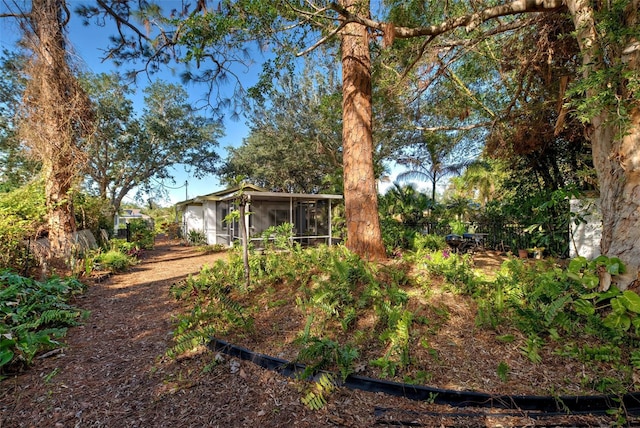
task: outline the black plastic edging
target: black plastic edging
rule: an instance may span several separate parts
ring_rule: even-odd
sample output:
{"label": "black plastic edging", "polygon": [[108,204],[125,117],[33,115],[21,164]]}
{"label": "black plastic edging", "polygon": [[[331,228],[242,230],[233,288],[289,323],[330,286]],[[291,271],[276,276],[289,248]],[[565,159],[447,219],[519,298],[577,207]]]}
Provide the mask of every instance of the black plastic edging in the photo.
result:
{"label": "black plastic edging", "polygon": [[[623,395],[567,396],[498,395],[469,391],[457,391],[388,381],[359,376],[351,375],[339,386],[372,392],[382,392],[390,395],[399,396],[414,400],[425,401],[457,407],[481,407],[550,412],[603,414],[609,410],[623,406],[628,414],[640,414],[640,392],[628,393]],[[257,365],[289,377],[294,377],[302,373],[306,369],[304,365],[257,353],[212,337],[208,345],[211,350],[252,362]]]}

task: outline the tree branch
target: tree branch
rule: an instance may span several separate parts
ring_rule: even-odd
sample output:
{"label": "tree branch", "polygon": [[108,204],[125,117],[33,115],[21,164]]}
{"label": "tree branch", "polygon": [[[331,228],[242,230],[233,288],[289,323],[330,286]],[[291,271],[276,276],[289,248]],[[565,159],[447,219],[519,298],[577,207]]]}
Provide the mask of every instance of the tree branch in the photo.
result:
{"label": "tree branch", "polygon": [[325,43],[327,40],[336,35],[346,26],[346,22],[341,22],[340,25],[333,30],[327,35],[318,40],[318,41],[308,48],[296,54],[297,57],[303,56],[309,53],[317,48],[321,45]]}
{"label": "tree branch", "polygon": [[382,32],[391,28],[394,30],[394,38],[411,38],[427,36],[436,36],[450,31],[457,28],[465,27],[467,31],[471,31],[486,21],[500,17],[505,16],[528,12],[548,12],[557,10],[565,6],[563,0],[516,0],[509,3],[492,7],[470,14],[465,15],[447,20],[439,24],[426,27],[409,28],[409,27],[388,26],[384,23],[379,22],[371,19],[362,17],[352,13],[337,3],[332,2],[330,6],[336,12],[343,17],[344,21],[350,23],[354,22]]}
{"label": "tree branch", "polygon": [[29,19],[33,16],[32,15],[28,13],[0,13],[0,18],[8,18],[25,19]]}
{"label": "tree branch", "polygon": [[414,129],[421,131],[433,132],[450,131],[466,131],[485,127],[489,127],[493,125],[493,122],[483,122],[464,126],[448,126],[426,127],[418,126]]}

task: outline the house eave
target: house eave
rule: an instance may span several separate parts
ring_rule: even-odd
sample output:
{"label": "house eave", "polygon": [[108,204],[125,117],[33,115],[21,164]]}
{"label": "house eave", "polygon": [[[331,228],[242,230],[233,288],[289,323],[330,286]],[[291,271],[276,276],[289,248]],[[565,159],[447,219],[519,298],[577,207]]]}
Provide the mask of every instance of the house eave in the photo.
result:
{"label": "house eave", "polygon": [[[343,195],[329,194],[316,194],[275,192],[256,190],[244,190],[243,194],[248,196],[250,200],[264,200],[279,201],[294,200],[298,201],[339,200],[343,199]],[[200,196],[175,204],[179,207],[194,205],[201,205],[206,202],[223,201],[231,201],[237,199],[240,193],[240,188],[228,189],[222,192],[218,192]]]}
{"label": "house eave", "polygon": [[263,192],[248,191],[244,192],[251,200],[270,200],[274,201],[281,200],[303,200],[312,201],[333,199],[331,200],[342,199],[342,195],[328,194],[316,194],[294,193],[270,192]]}

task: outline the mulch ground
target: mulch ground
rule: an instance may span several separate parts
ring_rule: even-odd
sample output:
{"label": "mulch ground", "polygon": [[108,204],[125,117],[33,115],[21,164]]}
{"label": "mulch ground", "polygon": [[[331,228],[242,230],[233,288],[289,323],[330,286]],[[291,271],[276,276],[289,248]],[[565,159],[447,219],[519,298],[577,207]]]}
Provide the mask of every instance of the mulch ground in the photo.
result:
{"label": "mulch ground", "polygon": [[311,411],[300,402],[306,388],[303,383],[260,368],[250,363],[225,357],[224,364],[213,365],[214,354],[206,350],[174,360],[164,356],[171,344],[175,317],[189,309],[173,299],[169,292],[171,285],[225,255],[205,255],[175,241],[159,240],[155,249],[147,252],[141,263],[129,271],[90,285],[86,293],[76,299],[75,305],[91,312],[83,326],[71,328],[66,339],[67,346],[58,352],[37,360],[30,370],[0,382],[0,428],[17,427],[314,427],[334,426],[355,427],[385,426],[468,427],[519,426],[610,426],[612,419],[587,415],[576,416],[559,415],[547,416],[521,412],[503,412],[486,409],[458,409],[374,393],[337,388],[324,409]]}

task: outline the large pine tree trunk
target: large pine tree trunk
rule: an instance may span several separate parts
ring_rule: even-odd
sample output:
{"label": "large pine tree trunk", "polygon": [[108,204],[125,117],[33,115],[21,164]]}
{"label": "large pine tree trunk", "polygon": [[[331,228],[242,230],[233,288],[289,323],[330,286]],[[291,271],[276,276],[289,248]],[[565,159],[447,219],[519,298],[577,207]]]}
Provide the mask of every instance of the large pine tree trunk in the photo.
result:
{"label": "large pine tree trunk", "polygon": [[[382,240],[378,212],[377,190],[373,164],[372,118],[371,62],[368,43],[369,39],[367,29],[361,25],[352,23],[345,26],[342,35],[343,111],[343,155],[345,214],[347,225],[347,248],[367,260],[382,260],[387,257]],[[343,0],[342,5],[347,9],[363,11],[369,11],[369,0]]]}
{"label": "large pine tree trunk", "polygon": [[613,130],[604,124],[598,124],[601,130],[595,129],[593,137],[593,150],[594,164],[598,173],[600,192],[600,204],[603,220],[603,230],[601,244],[601,250],[602,254],[620,257],[627,267],[627,274],[617,278],[618,287],[625,289],[633,281],[638,279],[638,272],[640,268],[640,109],[636,108],[631,115],[633,123],[626,136],[621,140],[615,137]]}
{"label": "large pine tree trunk", "polygon": [[[597,173],[600,193],[600,206],[603,218],[601,253],[606,255],[619,257],[627,267],[627,273],[614,279],[620,288],[625,288],[633,281],[637,279],[640,265],[640,110],[636,93],[635,100],[622,81],[616,89],[616,99],[626,101],[631,100],[630,125],[628,129],[620,129],[621,119],[615,105],[592,118],[589,137],[591,141],[594,165]],[[577,38],[583,57],[584,77],[588,78],[592,74],[607,68],[597,34],[595,13],[589,0],[567,0],[567,5],[573,17],[577,33]],[[637,76],[640,70],[640,51],[637,40],[630,40],[627,46],[621,46],[622,56],[616,59],[629,71]],[[632,0],[628,4],[624,18],[627,27],[638,25],[639,0]],[[598,88],[594,88],[587,92],[588,97],[598,96]]]}
{"label": "large pine tree trunk", "polygon": [[77,181],[81,168],[83,156],[77,145],[79,137],[88,126],[91,116],[90,102],[78,84],[68,64],[64,30],[65,21],[68,17],[63,0],[32,0],[32,8],[28,23],[24,22],[25,39],[34,54],[28,68],[29,79],[25,91],[21,134],[34,156],[42,162],[42,172],[45,183],[45,194],[48,213],[49,236],[52,257],[65,257],[69,254],[70,234],[76,227],[72,199],[72,191]]}

